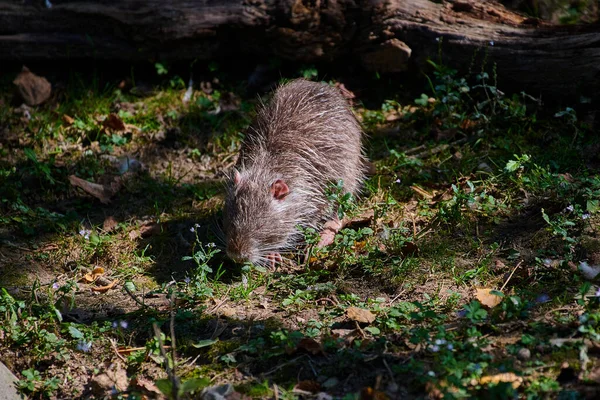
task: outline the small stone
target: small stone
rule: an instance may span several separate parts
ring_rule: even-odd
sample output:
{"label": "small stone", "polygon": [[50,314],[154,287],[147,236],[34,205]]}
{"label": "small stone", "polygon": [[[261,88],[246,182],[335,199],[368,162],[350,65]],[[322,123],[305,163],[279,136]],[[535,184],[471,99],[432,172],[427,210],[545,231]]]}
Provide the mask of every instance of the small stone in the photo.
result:
{"label": "small stone", "polygon": [[118,366],[115,370],[105,372],[95,376],[90,381],[90,386],[92,393],[98,396],[104,396],[112,392],[113,388],[119,391],[127,390],[128,382],[126,371],[122,367]]}
{"label": "small stone", "polygon": [[393,382],[390,382],[387,387],[387,391],[391,393],[397,393],[399,390],[399,386],[397,383]]}
{"label": "small stone", "polygon": [[517,358],[523,361],[530,359],[531,355],[531,353],[529,349],[527,348],[520,348],[517,354]]}
{"label": "small stone", "polygon": [[15,384],[18,380],[12,372],[0,361],[0,400],[17,400],[21,399],[21,397],[15,388]]}
{"label": "small stone", "polygon": [[489,173],[493,173],[493,170],[487,163],[483,162],[478,165],[477,170],[478,171]]}
{"label": "small stone", "polygon": [[48,100],[51,94],[51,85],[46,78],[38,76],[31,72],[28,68],[24,66],[19,74],[13,82],[16,86],[17,94],[27,105],[32,106],[38,105]]}
{"label": "small stone", "polygon": [[335,377],[329,377],[324,383],[323,381],[322,387],[326,389],[331,389],[338,385],[339,384],[339,380]]}
{"label": "small stone", "polygon": [[224,400],[230,395],[234,393],[234,388],[232,384],[226,382],[226,384],[204,388],[200,395],[200,400]]}

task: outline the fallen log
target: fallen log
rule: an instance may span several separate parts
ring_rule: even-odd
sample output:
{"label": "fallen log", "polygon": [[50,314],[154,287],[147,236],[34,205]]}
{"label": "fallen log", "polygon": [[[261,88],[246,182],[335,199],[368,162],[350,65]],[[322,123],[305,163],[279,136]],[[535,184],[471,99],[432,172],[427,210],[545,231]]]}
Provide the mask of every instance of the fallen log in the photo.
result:
{"label": "fallen log", "polygon": [[393,73],[420,66],[429,58],[436,59],[441,53],[443,62],[464,71],[474,68],[494,69],[503,83],[535,95],[541,94],[567,99],[576,99],[582,95],[596,98],[600,88],[600,35],[597,25],[569,27],[553,26],[508,10],[495,1],[449,1],[435,2],[428,0],[290,0],[160,1],[154,0],[90,1],[18,2],[2,0],[0,4],[0,60],[9,61],[95,59],[132,61],[149,60],[208,60],[228,58],[277,56],[287,60],[313,62],[350,59],[370,71]]}

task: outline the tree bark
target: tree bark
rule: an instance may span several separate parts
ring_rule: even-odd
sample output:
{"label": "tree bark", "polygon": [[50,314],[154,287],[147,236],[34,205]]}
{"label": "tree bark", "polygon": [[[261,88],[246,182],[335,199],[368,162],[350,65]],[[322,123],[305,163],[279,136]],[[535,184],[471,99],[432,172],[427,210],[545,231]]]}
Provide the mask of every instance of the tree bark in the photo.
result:
{"label": "tree bark", "polygon": [[22,2],[0,0],[0,60],[61,60],[94,58],[106,60],[208,60],[226,57],[234,60],[240,57],[274,55],[288,60],[312,62],[346,59],[354,60],[368,70],[383,73],[401,72],[414,65],[421,66],[428,57],[437,61],[440,53],[445,64],[463,70],[486,68],[496,70],[501,82],[534,95],[542,94],[572,99],[584,95],[596,98],[600,88],[600,36],[597,25],[567,28],[550,26],[507,10],[497,2],[468,0],[434,2],[430,0],[224,0],[187,1],[183,0],[55,1],[50,9],[40,0]]}

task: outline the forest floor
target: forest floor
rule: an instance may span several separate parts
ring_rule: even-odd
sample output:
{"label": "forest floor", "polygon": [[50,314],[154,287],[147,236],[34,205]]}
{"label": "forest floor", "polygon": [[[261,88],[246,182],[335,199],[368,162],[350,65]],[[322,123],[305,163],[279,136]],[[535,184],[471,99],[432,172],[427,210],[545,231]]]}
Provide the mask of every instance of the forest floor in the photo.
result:
{"label": "forest floor", "polygon": [[[504,95],[491,72],[462,77],[446,66],[433,64],[428,72],[429,85],[407,91],[401,79],[371,77],[365,86],[326,76],[328,83],[343,84],[367,133],[366,148],[374,169],[358,202],[344,204],[350,223],[328,248],[292,255],[276,272],[234,264],[224,256],[218,233],[226,173],[232,169],[245,126],[251,122],[258,98],[245,90],[245,82],[233,80],[212,64],[188,91],[188,83],[157,63],[155,79],[144,83],[133,75],[116,80],[74,73],[53,80],[53,95],[42,106],[28,107],[13,101],[12,75],[2,79],[0,106],[0,360],[19,377],[19,390],[33,398],[299,398],[391,399],[432,398],[598,398],[600,394],[600,292],[594,278],[600,271],[600,168],[598,124],[584,99],[571,107],[548,105],[527,94]],[[312,79],[322,78],[314,68],[306,67],[297,74]]]}

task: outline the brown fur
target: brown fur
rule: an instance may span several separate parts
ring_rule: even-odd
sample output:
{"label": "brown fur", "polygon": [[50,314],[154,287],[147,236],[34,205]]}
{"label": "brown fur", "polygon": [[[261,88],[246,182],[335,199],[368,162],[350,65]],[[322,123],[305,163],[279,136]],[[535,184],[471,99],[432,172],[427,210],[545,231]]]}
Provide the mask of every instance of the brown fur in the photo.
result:
{"label": "brown fur", "polygon": [[265,264],[269,254],[292,249],[300,243],[303,238],[296,226],[320,228],[325,220],[332,217],[325,190],[331,184],[343,179],[345,191],[357,195],[364,177],[366,160],[362,150],[362,130],[346,101],[337,89],[323,83],[317,83],[299,79],[281,86],[275,91],[269,104],[261,108],[253,124],[247,129],[237,166],[237,172],[233,174],[228,189],[224,213],[224,228],[228,254],[233,260]]}

